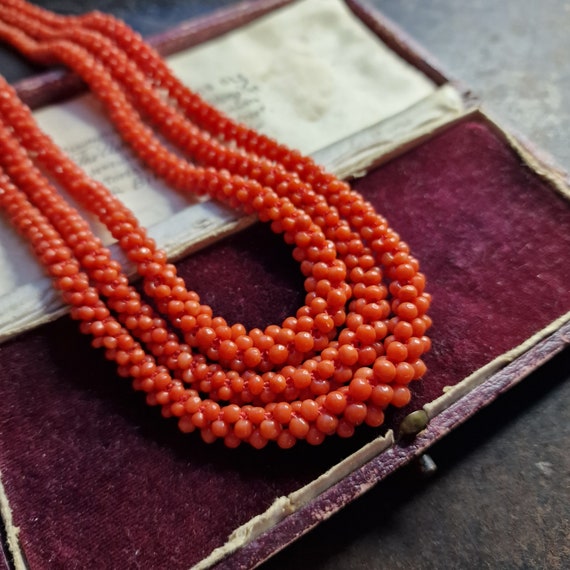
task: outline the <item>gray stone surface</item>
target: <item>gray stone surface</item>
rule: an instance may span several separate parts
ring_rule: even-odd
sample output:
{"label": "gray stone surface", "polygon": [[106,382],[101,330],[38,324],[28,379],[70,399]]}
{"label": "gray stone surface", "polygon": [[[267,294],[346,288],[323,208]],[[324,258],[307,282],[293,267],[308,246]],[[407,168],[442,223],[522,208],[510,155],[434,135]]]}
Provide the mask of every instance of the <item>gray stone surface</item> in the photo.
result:
{"label": "gray stone surface", "polygon": [[[425,480],[413,465],[395,475],[267,563],[267,570],[292,568],[337,569],[416,568],[536,568],[561,569],[570,567],[570,382],[570,354],[568,350],[433,448],[431,454],[439,468],[435,476]],[[568,63],[570,18],[570,3],[563,0],[471,0],[369,0],[437,57],[444,68],[479,95],[489,110],[555,156],[561,165],[570,169],[569,133],[570,129],[570,76]],[[235,3],[231,0],[82,0],[42,0],[41,4],[63,12],[82,12],[94,7],[115,12],[145,34],[156,33],[188,17],[205,14],[218,7]],[[37,71],[8,50],[0,48],[0,70],[12,81]]]}
{"label": "gray stone surface", "polygon": [[369,0],[369,4],[379,9],[437,57],[447,71],[473,89],[481,98],[488,109],[504,119],[538,145],[553,154],[563,166],[570,169],[570,108],[567,101],[570,91],[570,67],[568,62],[570,18],[570,2],[562,0],[511,0],[500,2],[492,0],[455,1],[451,0]]}

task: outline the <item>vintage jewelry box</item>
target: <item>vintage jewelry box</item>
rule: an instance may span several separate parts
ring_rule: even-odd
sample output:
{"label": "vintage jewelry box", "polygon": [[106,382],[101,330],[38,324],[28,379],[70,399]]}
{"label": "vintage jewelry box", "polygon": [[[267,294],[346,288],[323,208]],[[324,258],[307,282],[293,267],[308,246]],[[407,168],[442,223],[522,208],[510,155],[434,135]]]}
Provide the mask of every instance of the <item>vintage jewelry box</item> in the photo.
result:
{"label": "vintage jewelry box", "polygon": [[[570,194],[565,176],[504,130],[383,17],[354,1],[260,1],[233,6],[208,18],[186,22],[154,40],[185,80],[232,114],[311,154],[340,176],[347,178],[385,215],[422,262],[433,298],[432,350],[426,358],[429,374],[413,387],[413,400],[403,409],[390,411],[381,429],[361,428],[350,440],[331,438],[316,449],[302,443],[285,452],[269,445],[261,451],[204,444],[197,436],[185,436],[142,401],[77,331],[16,238],[2,227],[6,268],[0,290],[0,397],[4,407],[0,420],[0,501],[10,568],[43,567],[247,568],[256,566],[408,462],[565,347],[570,337]],[[131,162],[89,97],[45,107],[77,86],[76,78],[56,72],[19,84],[20,95],[37,109],[38,121],[83,165],[119,191],[175,259],[186,282],[227,319],[258,327],[283,319],[303,301],[302,277],[286,246],[264,226],[208,203],[190,203],[172,195]],[[70,129],[56,129],[72,116],[76,122]]]}

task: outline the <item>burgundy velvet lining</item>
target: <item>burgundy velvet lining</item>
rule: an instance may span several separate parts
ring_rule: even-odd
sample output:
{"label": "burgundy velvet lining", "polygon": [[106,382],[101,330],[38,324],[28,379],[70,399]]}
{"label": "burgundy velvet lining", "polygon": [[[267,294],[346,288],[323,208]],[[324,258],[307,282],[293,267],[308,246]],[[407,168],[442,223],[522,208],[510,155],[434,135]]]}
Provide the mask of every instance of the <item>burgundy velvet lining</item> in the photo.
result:
{"label": "burgundy velvet lining", "polygon": [[[0,419],[0,470],[30,567],[64,566],[68,568],[109,567],[188,568],[224,542],[233,529],[266,509],[276,497],[303,486],[377,433],[363,429],[350,441],[331,439],[318,449],[300,445],[286,453],[270,447],[258,452],[243,447],[232,452],[219,445],[207,446],[195,437],[182,435],[154,409],[147,408],[80,335],[67,317],[0,346],[0,397],[4,407]],[[498,355],[515,346],[570,309],[570,206],[529,170],[490,127],[475,120],[454,127],[354,184],[386,215],[420,259],[434,297],[433,350],[427,358],[430,371],[424,382],[415,384],[412,405],[389,418],[388,425],[396,425],[401,416],[440,395],[443,387],[457,382]],[[290,314],[302,299],[299,272],[281,241],[259,224],[183,261],[179,268],[186,279],[219,314],[259,327]]]}

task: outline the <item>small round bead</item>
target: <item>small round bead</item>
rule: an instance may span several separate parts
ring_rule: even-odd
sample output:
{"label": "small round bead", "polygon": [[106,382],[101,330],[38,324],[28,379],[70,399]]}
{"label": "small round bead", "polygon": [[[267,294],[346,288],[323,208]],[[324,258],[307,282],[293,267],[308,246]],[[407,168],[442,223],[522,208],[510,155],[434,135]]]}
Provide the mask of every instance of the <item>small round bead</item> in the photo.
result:
{"label": "small round bead", "polygon": [[278,425],[276,421],[266,419],[261,422],[259,428],[259,432],[261,436],[268,440],[275,440],[278,436],[281,430],[280,430]]}
{"label": "small round bead", "polygon": [[407,387],[403,386],[395,386],[392,401],[392,405],[399,408],[404,406],[408,404],[411,400],[411,392]]}
{"label": "small round bead", "polygon": [[349,385],[349,389],[348,393],[350,397],[354,400],[359,401],[366,401],[370,396],[372,392],[372,387],[369,381],[363,378],[353,378]]}
{"label": "small round bead", "polygon": [[324,433],[320,431],[317,427],[313,426],[308,431],[305,438],[308,444],[313,445],[320,445],[324,441],[325,435]]}
{"label": "small round bead", "polygon": [[419,359],[415,361],[411,363],[411,364],[414,369],[414,380],[421,379],[419,378],[423,377],[427,370],[427,368],[424,362],[420,359]]}
{"label": "small round bead", "polygon": [[251,435],[253,431],[253,427],[251,422],[246,419],[239,419],[235,424],[234,429],[234,433],[239,439],[243,440],[247,440]]}
{"label": "small round bead", "polygon": [[212,422],[210,429],[211,429],[213,435],[217,438],[225,438],[229,432],[229,428],[227,423],[221,420],[216,420]]}
{"label": "small round bead", "polygon": [[341,415],[344,411],[347,405],[347,403],[345,395],[339,391],[333,391],[327,394],[324,405],[330,412],[336,415]]}
{"label": "small round bead", "polygon": [[295,349],[299,351],[304,353],[308,352],[312,350],[314,345],[314,340],[312,335],[307,331],[301,331],[296,334],[294,339],[294,343]]}
{"label": "small round bead", "polygon": [[[419,312],[418,308],[414,302],[402,302],[398,305],[397,312],[398,316],[405,320],[410,321],[417,317]],[[417,298],[415,298],[415,302],[417,302]]]}
{"label": "small round bead", "polygon": [[339,347],[338,351],[339,359],[343,365],[350,366],[355,365],[358,361],[358,350],[353,346],[349,344],[346,344]]}
{"label": "small round bead", "polygon": [[391,402],[393,397],[393,388],[386,384],[378,384],[373,387],[370,400],[375,406],[385,409]]}
{"label": "small round bead", "polygon": [[396,371],[395,382],[398,384],[407,385],[414,377],[415,371],[413,366],[407,362],[399,362],[396,367]]}
{"label": "small round bead", "polygon": [[353,425],[359,425],[364,421],[366,417],[367,409],[366,405],[362,403],[352,403],[347,406],[344,413],[344,417],[347,421]]}
{"label": "small round bead", "polygon": [[384,420],[384,414],[381,408],[373,406],[367,406],[367,413],[364,421],[368,426],[373,427],[378,427],[383,424]]}
{"label": "small round bead", "polygon": [[394,380],[396,373],[396,368],[394,364],[389,360],[385,357],[379,357],[375,362],[373,367],[373,371],[375,376],[378,380],[380,382],[388,384]]}
{"label": "small round bead", "polygon": [[289,430],[292,435],[297,439],[304,439],[309,431],[310,425],[304,418],[298,417],[293,417],[289,425]]}
{"label": "small round bead", "polygon": [[302,402],[300,412],[304,419],[310,422],[316,420],[319,414],[319,406],[316,401],[307,399]]}
{"label": "small round bead", "polygon": [[269,360],[274,364],[281,364],[287,360],[289,353],[286,347],[280,344],[274,344],[268,351]]}
{"label": "small round bead", "polygon": [[354,424],[350,423],[345,419],[341,419],[337,427],[337,435],[342,438],[349,438],[353,436],[355,431]]}
{"label": "small round bead", "polygon": [[316,428],[325,435],[331,435],[335,433],[338,425],[338,418],[331,414],[327,413],[321,413],[316,420],[315,425]]}
{"label": "small round bead", "polygon": [[255,429],[249,437],[248,442],[255,448],[259,450],[266,446],[269,440],[263,436],[258,429]]}
{"label": "small round bead", "polygon": [[386,354],[387,358],[394,362],[401,362],[407,359],[407,349],[405,345],[398,341],[392,341],[386,348]]}
{"label": "small round bead", "polygon": [[286,402],[281,402],[277,404],[273,410],[273,415],[274,419],[282,424],[289,424],[292,416],[292,412],[291,405]]}

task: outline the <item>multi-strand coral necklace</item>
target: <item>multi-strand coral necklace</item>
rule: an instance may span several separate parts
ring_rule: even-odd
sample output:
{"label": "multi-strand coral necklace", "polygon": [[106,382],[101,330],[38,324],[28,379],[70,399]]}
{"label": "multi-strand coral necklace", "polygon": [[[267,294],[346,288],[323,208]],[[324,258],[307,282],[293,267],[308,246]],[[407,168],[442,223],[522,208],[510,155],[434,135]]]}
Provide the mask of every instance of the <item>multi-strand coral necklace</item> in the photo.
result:
{"label": "multi-strand coral necklace", "polygon": [[[65,64],[82,78],[101,103],[120,134],[149,169],[179,191],[206,195],[268,222],[274,232],[282,235],[305,278],[305,304],[280,324],[249,330],[215,315],[184,282],[129,209],[103,185],[89,178],[36,124],[31,113],[4,79],[0,81],[0,204],[11,222],[28,240],[85,333],[117,366],[119,375],[132,378],[134,389],[145,391],[148,404],[161,406],[164,417],[176,417],[183,432],[199,430],[206,443],[220,438],[231,448],[245,441],[260,449],[270,440],[287,449],[300,439],[319,445],[327,435],[351,436],[358,425],[381,426],[387,405],[404,406],[411,400],[408,384],[426,373],[422,355],[431,347],[428,336],[430,295],[424,292],[425,279],[408,247],[364,198],[304,156],[224,116],[178,81],[161,58],[138,35],[117,19],[97,12],[78,17],[62,17],[19,0],[3,0],[0,10],[0,37],[36,62]],[[82,217],[54,188],[53,180],[106,225],[142,278],[143,299]],[[166,148],[153,129],[181,152],[185,159]]]}

